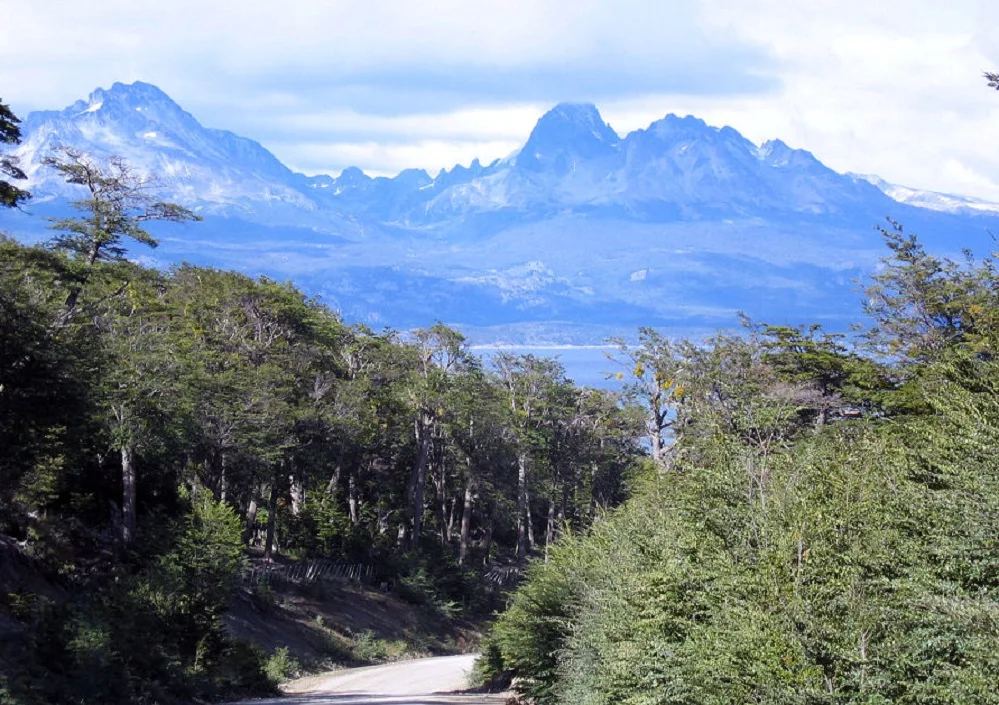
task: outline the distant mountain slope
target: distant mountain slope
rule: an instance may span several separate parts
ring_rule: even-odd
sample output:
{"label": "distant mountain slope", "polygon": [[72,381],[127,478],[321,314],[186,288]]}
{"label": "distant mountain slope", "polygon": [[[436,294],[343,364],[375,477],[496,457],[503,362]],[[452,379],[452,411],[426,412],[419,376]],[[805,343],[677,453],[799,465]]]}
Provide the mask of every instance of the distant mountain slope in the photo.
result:
{"label": "distant mountain slope", "polygon": [[288,186],[295,174],[258,143],[226,131],[205,128],[155,86],[143,83],[128,85],[116,83],[108,90],[96,89],[86,101],[81,100],[60,112],[51,111],[31,113],[22,127],[26,137],[20,150],[35,188],[49,189],[55,186],[52,175],[39,168],[39,158],[59,145],[68,145],[98,154],[116,154],[126,157],[135,167],[161,175],[167,182],[168,188],[187,199],[212,203],[233,203],[244,197],[286,200],[299,206],[314,207],[307,198]]}
{"label": "distant mountain slope", "polygon": [[999,213],[999,204],[979,199],[963,196],[916,189],[887,182],[876,175],[850,174],[854,178],[866,181],[874,185],[895,201],[919,207],[943,212],[972,214],[979,213]]}
{"label": "distant mountain slope", "polygon": [[202,213],[242,218],[255,222],[318,225],[335,232],[353,230],[340,216],[331,211],[316,219],[315,213],[323,208],[312,193],[307,178],[293,172],[257,142],[224,130],[205,128],[157,87],[139,82],[130,85],[116,83],[108,90],[98,88],[88,97],[62,110],[30,113],[22,125],[23,141],[15,152],[28,175],[31,191],[39,198],[71,198],[75,191],[42,165],[42,159],[64,145],[101,157],[114,155],[124,157],[137,172],[155,175],[169,197]]}
{"label": "distant mountain slope", "polygon": [[[475,331],[479,342],[529,340],[533,342],[598,342],[603,335],[645,325],[704,331],[731,324],[740,308],[756,318],[789,323],[819,321],[838,329],[860,316],[856,281],[870,273],[884,250],[874,227],[887,215],[902,221],[939,252],[989,247],[987,229],[999,230],[999,217],[990,204],[893,187],[875,178],[836,173],[811,154],[775,140],[757,146],[729,127],[715,128],[696,118],[670,116],[620,137],[590,104],[560,104],[541,117],[521,150],[506,159],[455,167],[433,176],[414,168],[391,178],[373,178],[352,167],[335,176],[306,176],[290,170],[259,144],[225,131],[205,128],[154,85],[117,83],[61,111],[29,114],[18,152],[31,177],[35,216],[64,211],[72,191],[39,165],[43,157],[61,143],[98,155],[121,155],[138,169],[161,177],[165,195],[206,215],[203,224],[160,227],[161,249],[135,253],[161,265],[183,260],[293,280],[358,321],[404,327],[440,320]],[[6,217],[11,229],[33,239],[43,238],[43,221],[15,213]]]}

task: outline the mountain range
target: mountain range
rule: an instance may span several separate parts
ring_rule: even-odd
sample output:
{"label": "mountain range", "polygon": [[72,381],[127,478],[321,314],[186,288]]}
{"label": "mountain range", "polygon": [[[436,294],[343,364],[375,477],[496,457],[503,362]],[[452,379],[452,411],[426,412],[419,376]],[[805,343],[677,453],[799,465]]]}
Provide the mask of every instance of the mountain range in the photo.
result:
{"label": "mountain range", "polygon": [[739,309],[758,320],[779,323],[819,322],[840,330],[862,315],[857,282],[872,273],[884,251],[876,226],[891,216],[919,234],[930,249],[947,254],[990,246],[988,231],[999,229],[999,205],[888,184],[874,176],[836,173],[810,153],[774,139],[757,146],[731,127],[714,128],[698,118],[671,115],[621,137],[591,104],[559,104],[541,117],[519,151],[485,166],[477,161],[433,174],[409,168],[392,178],[370,176],[352,167],[335,176],[306,176],[289,169],[259,143],[223,130],[206,128],[157,87],[141,82],[99,90],[63,110],[30,113],[22,123],[23,143],[15,150],[35,197],[25,213],[3,214],[0,226],[29,241],[47,238],[43,216],[63,213],[77,192],[42,165],[42,158],[63,144],[97,156],[121,156],[140,172],[156,175],[166,198],[190,206],[205,217],[203,223],[155,227],[162,247],[132,252],[140,260],[160,267],[184,260],[292,281],[342,311],[347,320],[404,328],[440,321],[462,328],[474,342],[595,343],[610,335],[629,335],[641,324],[693,335],[732,325]]}

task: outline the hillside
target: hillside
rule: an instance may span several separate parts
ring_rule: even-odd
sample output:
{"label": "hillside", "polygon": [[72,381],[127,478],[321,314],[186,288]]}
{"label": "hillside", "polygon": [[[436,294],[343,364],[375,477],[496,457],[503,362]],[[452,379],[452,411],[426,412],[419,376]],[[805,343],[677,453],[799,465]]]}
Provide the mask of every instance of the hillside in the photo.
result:
{"label": "hillside", "polygon": [[[267,671],[278,681],[326,670],[437,655],[466,653],[478,647],[480,623],[443,612],[423,595],[402,584],[395,585],[333,573],[316,579],[286,579],[309,565],[281,559],[275,564],[261,562],[259,552],[251,557],[251,566],[234,591],[223,620],[227,634],[271,656]],[[0,593],[6,597],[0,601],[0,655],[17,646],[25,636],[24,615],[34,607],[30,601],[12,601],[10,595],[30,596],[31,601],[67,602],[69,585],[47,571],[44,564],[36,560],[6,537],[0,537]],[[269,580],[260,579],[267,572],[275,576]]]}

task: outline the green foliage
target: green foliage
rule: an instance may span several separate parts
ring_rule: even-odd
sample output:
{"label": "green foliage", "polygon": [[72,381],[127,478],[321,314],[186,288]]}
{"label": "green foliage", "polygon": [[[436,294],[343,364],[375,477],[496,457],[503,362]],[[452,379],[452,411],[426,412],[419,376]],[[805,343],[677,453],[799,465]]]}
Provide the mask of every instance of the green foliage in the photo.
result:
{"label": "green foliage", "polygon": [[373,631],[367,630],[356,636],[352,650],[354,658],[362,662],[371,663],[385,660],[388,653],[385,640],[377,639]]}
{"label": "green foliage", "polygon": [[300,665],[297,660],[289,655],[289,651],[287,647],[278,647],[267,660],[264,665],[264,671],[268,679],[276,686],[288,680],[297,675],[300,671]]}
{"label": "green foliage", "polygon": [[227,605],[240,570],[245,563],[242,542],[242,526],[231,507],[204,497],[194,503],[194,511],[188,515],[173,550],[161,556],[148,573],[149,598],[165,616],[169,615],[171,621],[176,628],[190,630],[192,636],[206,633],[216,626]]}
{"label": "green foliage", "polygon": [[[21,134],[19,126],[20,120],[0,98],[0,145],[15,145],[20,142]],[[30,194],[7,181],[0,179],[0,207],[16,207],[22,202],[30,198]],[[27,178],[25,173],[21,170],[15,157],[0,153],[0,174],[8,178],[19,180]]]}
{"label": "green foliage", "polygon": [[978,263],[968,251],[964,263],[929,254],[914,235],[906,234],[901,224],[889,220],[889,228],[880,229],[891,254],[884,260],[885,268],[873,277],[867,292],[866,309],[876,325],[868,333],[868,338],[879,352],[907,362],[922,363],[930,362],[948,348],[959,347],[981,352],[993,350],[989,342],[996,328],[994,285],[997,274],[994,260],[990,257]]}
{"label": "green foliage", "polygon": [[[131,191],[142,186],[123,163],[97,164],[84,155],[66,154],[59,168],[73,182],[93,179],[91,197],[78,205],[89,215],[63,223],[66,236],[47,247],[25,247],[0,238],[0,445],[0,539],[66,593],[49,604],[15,599],[4,609],[28,625],[0,667],[9,696],[31,702],[61,701],[71,692],[79,702],[167,701],[268,687],[261,654],[231,641],[220,626],[248,548],[269,557],[343,561],[390,586],[440,623],[489,614],[498,606],[502,589],[484,582],[484,571],[541,553],[560,536],[586,527],[601,511],[624,500],[641,452],[632,415],[615,395],[574,387],[554,360],[509,356],[503,362],[515,376],[478,364],[458,333],[439,324],[408,337],[345,326],[333,312],[288,284],[188,266],[161,273],[124,260],[127,241],[154,242],[138,223],[184,215]],[[252,596],[257,607],[274,602],[264,586]],[[404,644],[386,643],[388,658],[412,651]]]}
{"label": "green foliage", "polygon": [[32,628],[27,648],[19,654],[21,679],[11,687],[24,702],[63,702],[110,703],[243,693],[266,692],[266,682],[261,675],[264,661],[259,654],[232,641],[222,630],[220,618],[227,605],[234,580],[243,561],[239,523],[231,509],[207,499],[197,503],[180,525],[174,546],[141,570],[124,576],[116,583],[97,585],[76,600],[60,605],[45,601],[22,602],[17,614]]}
{"label": "green foliage", "polygon": [[[573,541],[567,541],[549,555],[549,562],[531,564],[525,584],[515,593],[509,606],[495,625],[484,647],[484,652],[488,658],[479,662],[478,670],[483,680],[503,682],[510,674],[520,677],[518,687],[522,693],[541,702],[552,702],[557,684],[559,657],[571,627],[571,615],[578,604],[579,576],[572,574],[576,566]],[[568,570],[562,571],[563,560]]]}
{"label": "green foliage", "polygon": [[999,529],[999,364],[993,358],[998,329],[991,317],[997,281],[991,260],[960,265],[930,256],[899,230],[886,232],[891,254],[871,293],[877,328],[866,337],[890,355],[882,360],[859,354],[819,330],[751,325],[747,338],[718,337],[704,345],[670,344],[672,364],[683,372],[684,393],[677,396],[672,470],[645,481],[637,495],[584,536],[565,540],[533,568],[490,633],[479,668],[482,679],[508,680],[538,703],[666,705],[685,703],[995,703],[999,657],[992,646],[999,635],[999,570],[994,541]]}
{"label": "green foliage", "polygon": [[[919,426],[899,430],[838,428],[802,441],[771,461],[768,490],[746,494],[744,459],[734,452],[713,468],[685,467],[682,474],[665,476],[660,487],[601,525],[569,552],[553,551],[548,564],[535,568],[489,637],[501,654],[500,668],[520,677],[523,691],[541,702],[627,703],[858,702],[922,702],[928,688],[959,701],[994,702],[984,685],[996,659],[985,645],[996,636],[995,605],[969,577],[987,574],[968,559],[987,552],[995,529],[996,487],[963,480],[958,490],[950,473],[923,475],[929,447],[911,449]],[[970,531],[962,522],[971,514],[992,528]]]}
{"label": "green foliage", "polygon": [[422,561],[420,565],[399,579],[395,592],[401,598],[412,604],[425,607],[448,620],[456,619],[467,611],[462,607],[473,601],[479,584],[474,573],[460,568],[452,563],[432,563],[429,571],[427,561]]}
{"label": "green foliage", "polygon": [[278,600],[276,594],[267,582],[262,581],[255,584],[252,589],[251,594],[255,608],[261,611],[268,612],[272,611],[278,606]]}

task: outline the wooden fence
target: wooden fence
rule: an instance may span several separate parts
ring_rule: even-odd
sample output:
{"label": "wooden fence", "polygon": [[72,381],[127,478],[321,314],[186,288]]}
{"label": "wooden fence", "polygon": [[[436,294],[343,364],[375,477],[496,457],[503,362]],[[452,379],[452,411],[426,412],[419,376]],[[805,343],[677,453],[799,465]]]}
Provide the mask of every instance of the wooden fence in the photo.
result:
{"label": "wooden fence", "polygon": [[500,589],[509,589],[517,585],[523,574],[523,567],[514,565],[510,566],[493,566],[484,574],[483,578],[485,583]]}
{"label": "wooden fence", "polygon": [[281,587],[293,584],[300,585],[309,585],[321,581],[349,581],[359,583],[374,578],[374,566],[327,559],[322,559],[285,565],[275,564],[254,564],[242,571],[240,583],[244,587],[252,587],[262,585],[273,587]]}

